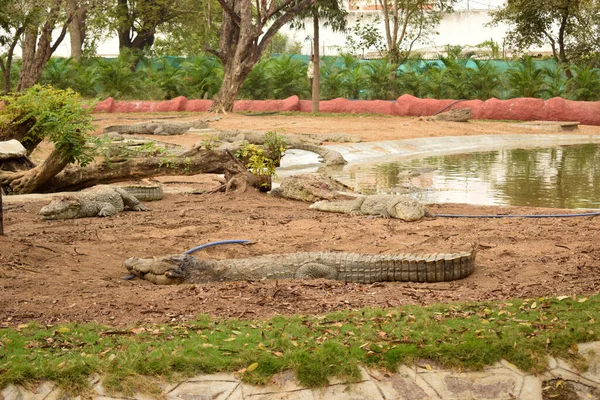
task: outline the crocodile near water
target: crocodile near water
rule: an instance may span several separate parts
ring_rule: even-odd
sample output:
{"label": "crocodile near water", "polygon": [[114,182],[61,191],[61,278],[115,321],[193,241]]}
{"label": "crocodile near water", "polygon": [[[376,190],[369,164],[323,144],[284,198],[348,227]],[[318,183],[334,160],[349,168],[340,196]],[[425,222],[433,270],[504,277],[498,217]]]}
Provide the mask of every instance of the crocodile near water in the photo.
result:
{"label": "crocodile near water", "polygon": [[130,258],[125,261],[125,266],[131,274],[157,284],[201,283],[209,282],[271,279],[316,279],[321,278],[360,283],[369,283],[389,281],[410,282],[435,282],[450,281],[464,278],[474,273],[476,250],[474,245],[471,250],[458,253],[418,254],[397,254],[387,255],[340,253],[299,253],[268,255],[242,259],[211,260],[197,258],[188,254],[182,254],[150,258]]}
{"label": "crocodile near water", "polygon": [[133,211],[146,211],[150,209],[141,204],[138,199],[123,188],[104,185],[99,185],[92,188],[56,199],[41,209],[39,213],[43,219],[68,219],[101,216],[99,217],[112,216],[122,211],[126,208]]}
{"label": "crocodile near water", "polygon": [[332,212],[345,213],[352,215],[367,215],[380,216],[386,218],[394,218],[401,219],[405,221],[415,221],[427,216],[433,215],[418,201],[409,197],[400,195],[381,194],[379,195],[368,195],[360,196],[354,200],[346,201],[319,201],[309,206],[310,209]]}

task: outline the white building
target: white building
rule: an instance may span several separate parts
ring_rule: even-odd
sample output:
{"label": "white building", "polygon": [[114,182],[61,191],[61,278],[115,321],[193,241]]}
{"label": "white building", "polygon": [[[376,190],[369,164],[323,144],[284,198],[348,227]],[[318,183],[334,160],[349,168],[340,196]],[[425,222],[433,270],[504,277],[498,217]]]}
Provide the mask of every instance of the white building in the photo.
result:
{"label": "white building", "polygon": [[[432,37],[428,42],[415,44],[415,50],[423,49],[443,51],[446,45],[474,46],[491,39],[502,47],[507,28],[504,24],[493,27],[489,26],[491,19],[489,11],[501,8],[505,0],[459,0],[454,7],[454,12],[445,14],[437,30],[439,34]],[[348,23],[351,27],[358,19],[362,19],[366,22],[371,22],[381,15],[381,7],[378,0],[344,0],[345,6],[349,12]],[[344,46],[346,40],[347,32],[336,32],[324,27],[320,29],[321,54],[331,55],[338,53],[339,48]],[[279,32],[286,34],[293,40],[301,42],[303,46],[303,53],[310,54],[311,50],[312,24],[307,23],[305,30],[292,30],[287,26],[283,27]],[[384,25],[382,21],[377,25],[380,31],[384,36]],[[369,49],[370,52],[376,49]]]}
{"label": "white building", "polygon": [[[418,43],[414,50],[427,49],[431,51],[443,51],[446,45],[475,46],[487,40],[492,40],[502,46],[507,26],[502,25],[494,27],[487,26],[491,19],[489,11],[500,8],[505,0],[459,0],[454,8],[454,12],[445,15],[438,29],[439,34],[434,36],[426,43]],[[381,7],[378,0],[344,0],[344,5],[349,12],[348,23],[351,27],[360,18],[367,20],[372,20],[381,15]],[[320,29],[321,54],[331,55],[338,54],[339,50],[344,47],[347,33],[341,32],[334,32],[324,27]],[[293,41],[302,42],[303,54],[310,54],[312,43],[312,24],[307,22],[305,30],[292,30],[286,25],[279,31],[287,36]],[[116,37],[112,37],[101,43],[98,49],[98,54],[102,56],[118,56],[118,41]],[[69,35],[68,34],[57,50],[54,55],[64,57],[70,57]],[[383,22],[379,22],[379,26],[382,36],[384,33]]]}

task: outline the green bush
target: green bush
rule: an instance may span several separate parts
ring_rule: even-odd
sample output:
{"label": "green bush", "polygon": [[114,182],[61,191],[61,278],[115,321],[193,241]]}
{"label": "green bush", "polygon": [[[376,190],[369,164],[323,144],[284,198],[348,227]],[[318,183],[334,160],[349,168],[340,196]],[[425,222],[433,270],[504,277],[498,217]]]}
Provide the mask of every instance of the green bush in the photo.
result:
{"label": "green bush", "polygon": [[83,166],[92,161],[95,155],[95,147],[88,144],[91,138],[90,134],[93,130],[92,119],[90,109],[83,106],[80,95],[70,89],[62,90],[48,86],[36,85],[22,92],[0,97],[0,101],[4,101],[6,105],[4,109],[0,114],[0,127],[24,123],[33,123],[32,127],[23,140],[23,144],[27,147],[27,143],[39,143],[42,139],[47,139],[54,144],[54,148],[61,152],[64,159],[71,163],[77,162]]}
{"label": "green bush", "polygon": [[[483,61],[460,58],[451,52],[449,57],[431,61],[412,59],[399,68],[383,60],[360,60],[348,53],[338,57],[323,57],[321,61],[321,99],[343,98],[392,100],[406,93],[421,98],[487,99],[492,98],[536,97],[545,99],[558,96],[570,99],[591,101],[600,99],[600,71],[591,65],[570,66],[573,77],[567,81],[565,67],[546,61],[542,66],[540,61],[527,56],[517,63],[505,61],[509,68],[501,72],[497,60]],[[198,56],[186,59],[170,57],[158,58],[141,57],[125,52],[116,59],[92,58],[78,63],[69,59],[52,58],[45,68],[41,82],[60,88],[71,88],[86,97],[113,97],[119,99],[169,99],[180,96],[209,99],[217,93],[223,80],[223,68],[219,60],[211,56]],[[247,77],[239,95],[240,99],[280,99],[295,95],[307,100],[311,93],[306,75],[307,59],[284,54],[276,56],[264,56]],[[18,63],[13,66],[12,77],[15,86],[19,68]],[[131,66],[139,59],[138,68],[134,70]]]}

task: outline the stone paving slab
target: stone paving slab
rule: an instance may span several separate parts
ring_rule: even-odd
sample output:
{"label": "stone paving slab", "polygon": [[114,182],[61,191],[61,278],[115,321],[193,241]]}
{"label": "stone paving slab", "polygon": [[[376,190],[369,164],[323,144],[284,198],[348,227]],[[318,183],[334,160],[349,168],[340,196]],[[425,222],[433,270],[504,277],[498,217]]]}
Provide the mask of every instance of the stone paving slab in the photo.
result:
{"label": "stone paving slab", "polygon": [[[163,392],[159,397],[166,400],[392,400],[541,400],[553,398],[575,400],[600,399],[600,342],[579,344],[578,351],[589,363],[587,371],[579,371],[565,361],[549,357],[547,370],[538,375],[526,374],[507,361],[502,361],[481,371],[463,372],[443,369],[430,362],[427,367],[412,366],[402,366],[394,373],[373,369],[361,368],[361,375],[357,383],[348,383],[341,379],[331,379],[329,385],[322,388],[310,389],[299,386],[292,371],[286,371],[274,376],[267,386],[254,386],[243,383],[233,374],[223,373],[211,375],[198,375],[183,382],[161,385]],[[0,400],[70,400],[52,382],[42,382],[27,388],[11,385],[0,391]],[[95,400],[150,399],[148,395],[138,395],[131,397],[106,392],[102,386],[99,376],[92,376],[89,381],[92,388],[91,398]]]}

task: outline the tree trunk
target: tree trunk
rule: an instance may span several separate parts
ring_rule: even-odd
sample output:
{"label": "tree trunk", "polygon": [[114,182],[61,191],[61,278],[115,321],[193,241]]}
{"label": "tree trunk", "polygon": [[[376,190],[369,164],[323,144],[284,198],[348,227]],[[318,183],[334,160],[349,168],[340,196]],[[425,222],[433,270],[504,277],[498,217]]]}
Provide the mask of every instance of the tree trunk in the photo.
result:
{"label": "tree trunk", "polygon": [[73,16],[72,14],[68,15],[57,38],[52,45],[52,34],[61,12],[61,2],[55,2],[49,10],[45,21],[41,27],[31,25],[25,30],[23,40],[21,44],[22,48],[22,64],[17,91],[22,91],[36,84],[42,74],[42,70],[53,53],[64,38]]}
{"label": "tree trunk", "polygon": [[67,5],[68,12],[73,14],[73,18],[69,26],[71,57],[77,61],[81,58],[83,50],[83,46],[85,38],[85,27],[86,9],[84,8],[77,9],[77,0],[68,0]]}
{"label": "tree trunk", "polygon": [[55,149],[42,164],[30,170],[21,172],[0,174],[0,184],[8,187],[11,193],[18,194],[34,193],[38,191],[38,188],[45,184],[63,170],[69,161],[62,156],[59,151]]}
{"label": "tree trunk", "polygon": [[[226,112],[233,112],[234,102],[238,94],[242,87],[246,77],[253,67],[254,63],[248,67],[249,61],[240,61],[236,64],[237,59],[235,58],[231,62],[224,65],[224,73],[223,82],[220,89],[208,111],[217,113]],[[246,66],[242,65],[242,63],[247,65]]]}
{"label": "tree trunk", "polygon": [[230,155],[224,151],[203,150],[195,148],[180,156],[166,160],[162,157],[133,158],[106,162],[102,161],[85,167],[70,166],[38,188],[38,192],[49,192],[69,190],[77,190],[96,185],[154,176],[175,175],[194,175],[202,173],[215,173],[219,174],[236,170],[237,165]]}
{"label": "tree trunk", "polygon": [[3,206],[2,193],[2,189],[0,186],[0,236],[2,236],[4,235],[3,216]]}
{"label": "tree trunk", "polygon": [[0,68],[2,71],[4,79],[4,95],[8,94],[11,90],[11,78],[12,62],[13,58],[14,50],[24,30],[23,27],[19,27],[15,32],[13,39],[9,46],[6,56],[6,61],[3,61],[0,57]]}
{"label": "tree trunk", "polygon": [[320,69],[319,30],[319,24],[318,11],[313,14],[314,47],[314,51],[313,53],[314,57],[313,61],[314,65],[314,75],[312,85],[312,113],[319,113],[320,85]]}

